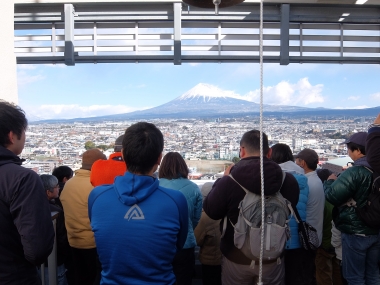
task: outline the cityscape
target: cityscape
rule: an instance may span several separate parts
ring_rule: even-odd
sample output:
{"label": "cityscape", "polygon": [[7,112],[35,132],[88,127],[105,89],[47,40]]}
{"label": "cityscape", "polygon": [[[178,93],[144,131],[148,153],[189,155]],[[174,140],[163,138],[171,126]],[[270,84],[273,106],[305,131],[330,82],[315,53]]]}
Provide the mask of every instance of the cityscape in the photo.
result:
{"label": "cityscape", "polygon": [[[164,154],[168,152],[178,152],[183,156],[191,172],[190,179],[215,179],[218,173],[222,172],[228,164],[239,160],[239,143],[242,136],[245,132],[254,129],[259,129],[259,116],[243,116],[242,117],[226,118],[162,119],[153,119],[148,121],[157,125],[165,137]],[[125,129],[138,120],[129,121],[79,122],[67,122],[53,123],[31,122],[27,128],[25,148],[20,156],[25,159],[23,166],[32,169],[39,174],[51,173],[54,168],[61,165],[66,165],[75,170],[81,167],[81,155],[86,149],[95,147],[101,149],[108,157],[113,151],[114,143],[117,137],[124,133]],[[321,164],[331,160],[347,156],[346,146],[341,144],[350,134],[361,131],[366,131],[369,124],[373,121],[373,117],[327,117],[318,116],[306,117],[266,116],[263,121],[263,128],[268,137],[270,145],[281,143],[289,145],[295,154],[304,148],[314,149],[319,155]]]}

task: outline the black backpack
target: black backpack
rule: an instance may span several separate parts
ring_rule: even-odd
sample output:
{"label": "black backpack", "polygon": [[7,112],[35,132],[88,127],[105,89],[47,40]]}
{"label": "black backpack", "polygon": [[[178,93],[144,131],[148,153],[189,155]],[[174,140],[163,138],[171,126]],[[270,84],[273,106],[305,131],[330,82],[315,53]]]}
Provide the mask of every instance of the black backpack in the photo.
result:
{"label": "black backpack", "polygon": [[371,190],[368,196],[366,204],[360,208],[356,208],[356,212],[363,222],[368,226],[372,228],[380,229],[380,175],[377,173],[366,167],[372,174],[372,183]]}

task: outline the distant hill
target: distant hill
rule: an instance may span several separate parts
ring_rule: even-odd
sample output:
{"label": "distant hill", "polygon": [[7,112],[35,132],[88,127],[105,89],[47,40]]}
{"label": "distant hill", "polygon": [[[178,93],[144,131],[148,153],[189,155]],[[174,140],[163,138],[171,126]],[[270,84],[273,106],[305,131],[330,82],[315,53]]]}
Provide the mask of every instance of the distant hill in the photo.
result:
{"label": "distant hill", "polygon": [[[257,115],[260,110],[260,105],[252,102],[240,99],[240,96],[230,91],[224,91],[212,85],[200,83],[193,88],[182,95],[171,101],[162,105],[149,109],[129,113],[87,118],[81,118],[66,120],[50,120],[44,122],[76,121],[80,121],[84,122],[89,121],[117,120],[145,119],[168,118],[180,118],[213,117],[221,117]],[[263,106],[264,114],[268,115],[305,116],[376,116],[380,111],[380,107],[364,109],[337,109],[315,108],[310,108],[294,106],[274,105],[265,105]]]}

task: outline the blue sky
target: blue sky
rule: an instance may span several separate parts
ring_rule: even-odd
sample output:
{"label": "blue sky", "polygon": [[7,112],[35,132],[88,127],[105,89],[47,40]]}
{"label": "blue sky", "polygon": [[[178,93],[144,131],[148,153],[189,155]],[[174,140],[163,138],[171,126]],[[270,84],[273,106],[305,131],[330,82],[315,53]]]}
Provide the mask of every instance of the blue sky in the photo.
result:
{"label": "blue sky", "polygon": [[[225,91],[231,91],[250,101],[259,102],[260,74],[259,64],[249,63],[230,63],[214,64],[210,63],[174,65],[170,63],[149,64],[145,63],[134,64],[128,63],[114,64],[78,64],[72,68],[62,65],[18,65],[18,82],[19,104],[27,113],[29,120],[42,119],[86,117],[122,113],[154,107],[175,99],[200,83],[211,84]],[[380,65],[294,64],[283,66],[276,64],[264,64],[264,102],[268,104],[280,104],[310,107],[343,108],[357,108],[380,106],[380,85],[378,81],[380,70]]]}

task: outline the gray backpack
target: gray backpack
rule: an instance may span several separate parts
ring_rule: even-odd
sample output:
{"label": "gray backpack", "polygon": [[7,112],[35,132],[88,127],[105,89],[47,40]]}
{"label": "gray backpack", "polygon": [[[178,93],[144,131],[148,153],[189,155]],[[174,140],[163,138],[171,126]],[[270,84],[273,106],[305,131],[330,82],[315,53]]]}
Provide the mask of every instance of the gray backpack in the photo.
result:
{"label": "gray backpack", "polygon": [[[237,182],[230,173],[229,176],[247,193],[239,205],[239,216],[236,224],[234,225],[230,222],[234,228],[234,243],[236,247],[242,251],[245,256],[252,260],[251,267],[254,268],[255,262],[259,260],[260,256],[260,248],[262,227],[264,230],[263,262],[265,263],[277,261],[279,264],[286,243],[290,236],[290,230],[288,226],[289,216],[293,211],[290,202],[281,195],[279,190],[273,195],[269,196],[265,196],[265,218],[264,227],[261,226],[262,208],[261,196],[253,193],[249,191]],[[224,235],[227,224],[227,217],[224,218],[222,236]],[[285,172],[283,172],[282,183],[284,182],[285,176]]]}

